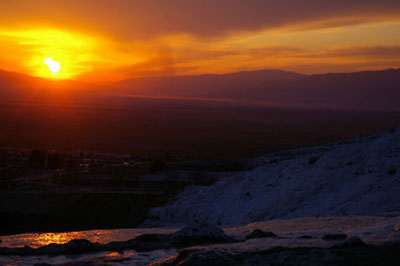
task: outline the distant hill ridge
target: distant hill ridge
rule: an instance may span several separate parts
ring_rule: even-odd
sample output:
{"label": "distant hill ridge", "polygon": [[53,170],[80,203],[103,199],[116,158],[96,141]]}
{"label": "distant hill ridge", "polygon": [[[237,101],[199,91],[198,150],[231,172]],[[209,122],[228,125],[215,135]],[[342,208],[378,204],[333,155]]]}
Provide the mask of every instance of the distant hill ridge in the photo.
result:
{"label": "distant hill ridge", "polygon": [[250,71],[216,75],[212,74],[193,76],[186,76],[130,79],[118,82],[112,85],[116,90],[125,93],[136,95],[147,95],[172,96],[223,98],[253,101],[263,101],[290,104],[312,104],[340,106],[359,108],[376,108],[399,109],[398,104],[400,100],[400,69],[388,69],[388,70],[356,72],[352,73],[337,73],[306,75],[278,70],[266,70]]}
{"label": "distant hill ridge", "polygon": [[373,109],[400,110],[400,69],[387,69],[389,70],[355,72],[351,73],[337,73],[306,75],[280,70],[265,70],[247,71],[225,74],[211,74],[184,76],[154,77],[138,78],[119,81],[108,86],[103,86],[68,80],[57,81],[34,77],[18,73],[9,72],[0,70],[0,97],[18,100],[24,98],[28,95],[54,94],[54,88],[62,88],[64,93],[68,94],[71,99],[85,97],[89,100],[100,95],[120,97],[128,96],[132,97],[143,96],[166,98],[180,97],[229,99],[248,102],[312,106],[348,107],[356,109]]}

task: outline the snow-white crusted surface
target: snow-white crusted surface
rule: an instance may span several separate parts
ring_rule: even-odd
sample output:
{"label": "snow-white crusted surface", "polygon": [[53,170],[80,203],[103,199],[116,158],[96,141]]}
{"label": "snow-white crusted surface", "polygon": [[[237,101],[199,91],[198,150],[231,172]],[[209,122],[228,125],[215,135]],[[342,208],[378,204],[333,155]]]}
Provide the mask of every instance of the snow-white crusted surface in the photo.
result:
{"label": "snow-white crusted surface", "polygon": [[289,151],[271,156],[271,155],[254,159],[254,164],[260,165],[253,169],[222,180],[210,187],[192,187],[187,189],[179,195],[175,202],[168,206],[152,209],[145,225],[160,225],[204,222],[221,225],[235,225],[280,218],[286,218],[321,216],[366,215],[374,215],[400,211],[400,126],[393,131],[378,136],[355,139],[346,143],[339,143]]}

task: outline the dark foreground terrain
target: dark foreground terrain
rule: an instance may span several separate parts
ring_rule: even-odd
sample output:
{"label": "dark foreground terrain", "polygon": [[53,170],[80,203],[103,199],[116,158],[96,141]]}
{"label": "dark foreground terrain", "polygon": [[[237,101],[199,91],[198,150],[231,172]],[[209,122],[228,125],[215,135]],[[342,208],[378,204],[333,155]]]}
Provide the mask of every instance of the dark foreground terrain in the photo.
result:
{"label": "dark foreground terrain", "polygon": [[398,265],[400,262],[400,244],[397,243],[392,245],[376,246],[360,245],[339,246],[330,248],[287,248],[279,247],[269,250],[257,252],[246,252],[238,254],[233,254],[229,252],[204,251],[195,249],[180,253],[178,257],[173,261],[159,264],[165,266],[173,266],[177,265],[184,266],[194,265],[198,266],[221,265],[231,266],[270,265],[280,265],[284,266],[293,265],[302,265],[306,266],[319,265],[347,265],[351,266],[358,265]]}
{"label": "dark foreground terrain", "polygon": [[165,195],[138,194],[134,193],[86,192],[12,192],[4,193],[0,193],[0,205],[2,225],[0,231],[0,235],[4,235],[27,232],[43,232],[48,231],[52,232],[63,231],[95,229],[105,228],[129,228],[138,226],[143,222],[145,211],[149,208],[161,205],[166,199]]}

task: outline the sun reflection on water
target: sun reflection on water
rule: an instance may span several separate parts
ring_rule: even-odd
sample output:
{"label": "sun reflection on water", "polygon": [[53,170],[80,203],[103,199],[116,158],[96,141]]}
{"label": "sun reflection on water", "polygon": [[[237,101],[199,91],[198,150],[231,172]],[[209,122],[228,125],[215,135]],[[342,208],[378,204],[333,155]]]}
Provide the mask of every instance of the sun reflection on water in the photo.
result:
{"label": "sun reflection on water", "polygon": [[[94,230],[70,232],[54,233],[29,233],[5,236],[1,236],[0,247],[21,247],[28,246],[36,248],[53,243],[62,244],[74,239],[86,239],[92,242],[107,243],[114,241],[125,241],[142,234],[148,234],[152,233],[159,234],[166,234],[175,232],[177,229],[169,228],[140,228],[138,229],[122,229],[100,230]],[[154,261],[177,255],[177,250],[172,249],[170,250],[158,250],[150,252],[138,253],[132,250],[127,250],[123,252],[106,252],[90,253],[73,256],[66,255],[56,256],[0,256],[0,265],[18,266],[23,265],[32,265],[36,263],[64,264],[68,265],[83,264],[107,264],[124,265],[128,263],[136,265],[138,263],[142,265],[148,264]]]}
{"label": "sun reflection on water", "polygon": [[57,244],[63,244],[75,239],[86,239],[92,242],[104,243],[108,243],[112,241],[126,241],[142,234],[153,233],[170,233],[176,231],[176,229],[166,229],[162,228],[158,229],[153,228],[151,229],[144,228],[142,229],[122,229],[100,230],[76,231],[72,232],[50,233],[29,233],[6,236],[1,237],[0,247],[20,247],[29,246],[33,248],[37,248],[43,246],[54,243]]}

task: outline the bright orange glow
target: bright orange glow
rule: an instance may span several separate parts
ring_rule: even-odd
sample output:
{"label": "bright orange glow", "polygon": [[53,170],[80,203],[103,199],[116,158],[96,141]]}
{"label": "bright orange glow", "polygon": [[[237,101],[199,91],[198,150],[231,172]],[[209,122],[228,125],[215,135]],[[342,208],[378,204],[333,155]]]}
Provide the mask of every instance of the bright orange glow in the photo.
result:
{"label": "bright orange glow", "polygon": [[56,61],[51,58],[47,58],[43,60],[43,63],[46,64],[49,69],[51,73],[51,74],[55,75],[59,75],[60,69],[61,71],[61,66],[59,62]]}
{"label": "bright orange glow", "polygon": [[23,55],[27,58],[23,61],[23,67],[27,69],[28,74],[41,77],[63,79],[71,79],[82,73],[93,70],[91,62],[95,58],[93,51],[96,45],[95,40],[87,36],[70,33],[58,30],[37,29],[35,30],[27,30],[7,31],[1,32],[4,36],[16,43],[21,55]]}
{"label": "bright orange glow", "polygon": [[87,34],[54,29],[2,30],[0,27],[0,51],[3,57],[0,61],[0,69],[19,72],[34,76],[55,79],[82,79],[79,77],[90,75],[86,80],[94,82],[105,80],[115,80],[118,74],[116,70],[112,73],[111,69],[115,69],[137,63],[142,61],[145,54],[134,47],[133,51],[125,52],[126,48],[120,49],[118,44],[100,37],[90,36]]}
{"label": "bright orange glow", "polygon": [[285,28],[252,32],[239,32],[213,39],[201,38],[185,33],[172,33],[156,36],[150,39],[124,40],[115,39],[111,36],[98,35],[94,32],[76,31],[69,29],[41,28],[0,28],[0,69],[24,73],[29,75],[53,79],[71,79],[97,83],[107,82],[145,76],[163,76],[214,73],[226,73],[238,71],[272,68],[307,73],[345,72],[372,69],[398,68],[400,45],[400,35],[396,34],[400,29],[400,22],[384,22],[325,29],[299,30],[289,30]]}

